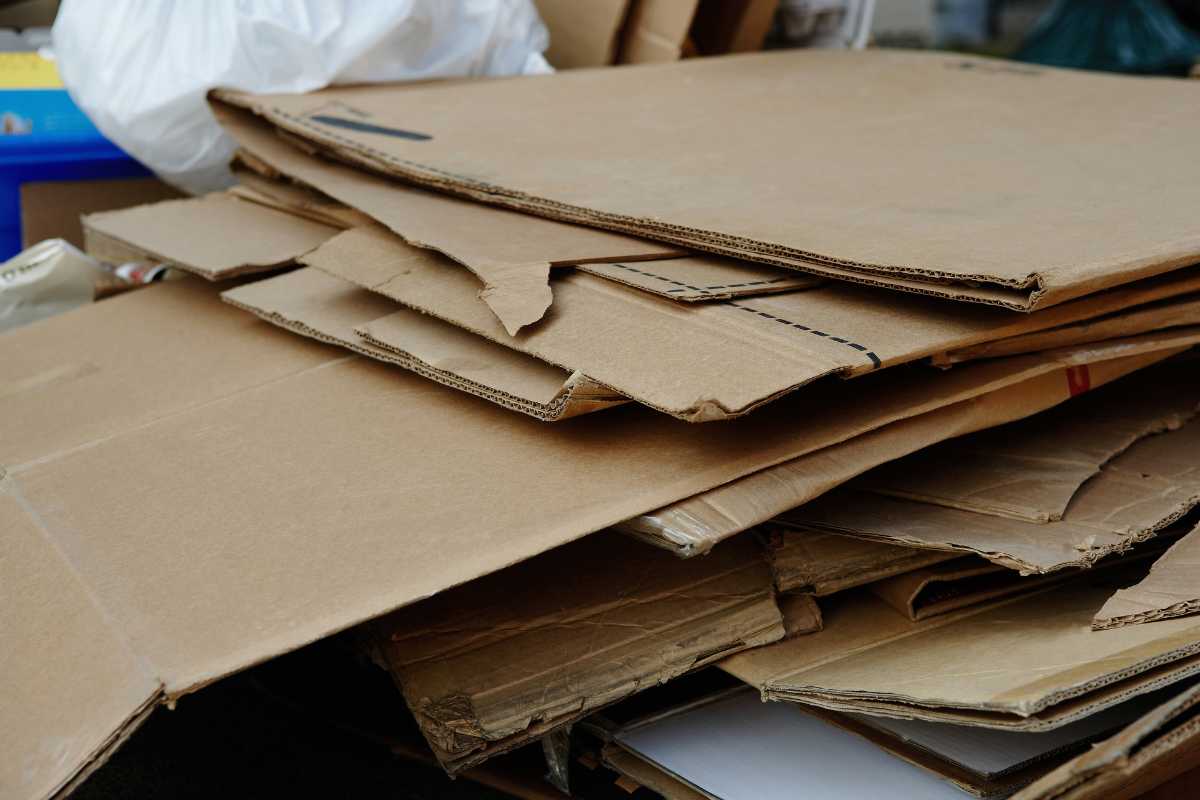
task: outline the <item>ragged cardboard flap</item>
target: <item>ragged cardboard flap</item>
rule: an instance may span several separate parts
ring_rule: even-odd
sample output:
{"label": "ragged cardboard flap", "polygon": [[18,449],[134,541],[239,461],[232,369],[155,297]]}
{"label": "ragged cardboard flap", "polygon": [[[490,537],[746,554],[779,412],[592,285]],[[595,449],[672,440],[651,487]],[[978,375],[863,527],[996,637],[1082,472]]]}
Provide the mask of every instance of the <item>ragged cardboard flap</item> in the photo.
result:
{"label": "ragged cardboard flap", "polygon": [[412,187],[317,158],[283,141],[267,126],[242,112],[224,106],[216,108],[221,124],[255,160],[269,166],[279,174],[317,190],[376,219],[412,245],[439,251],[468,268],[485,284],[480,295],[511,334],[540,319],[551,302],[550,267],[590,261],[606,262],[683,255],[686,251],[654,242],[501,210]]}
{"label": "ragged cardboard flap", "polygon": [[377,622],[373,627],[383,656],[440,762],[454,772],[537,738],[551,728],[578,720],[592,710],[738,650],[775,641],[784,635],[783,621],[774,600],[770,574],[755,541],[747,539],[710,558],[685,563],[613,533],[601,533],[401,610]]}
{"label": "ragged cardboard flap", "polygon": [[[0,336],[0,423],[6,490],[22,497],[22,509],[51,540],[167,697],[176,697],[240,669],[616,523],[834,443],[872,422],[871,406],[917,409],[931,401],[901,382],[867,394],[840,382],[810,396],[790,398],[746,420],[698,428],[632,405],[550,426],[407,372],[281,330],[220,301],[217,288],[192,279],[152,286]],[[31,718],[50,714],[20,670],[0,674],[1,695]],[[950,382],[971,374],[985,387],[1011,382],[1014,364],[1055,370],[1034,358],[947,372]],[[1160,340],[1124,344],[1104,357],[1172,347]],[[74,705],[54,711],[75,726],[94,705]],[[22,637],[15,656],[31,662],[37,638]],[[55,636],[77,617],[66,615],[47,628]],[[63,761],[63,775],[83,766]]]}
{"label": "ragged cardboard flap", "polygon": [[998,357],[1082,343],[1176,326],[1200,324],[1200,299],[1193,294],[1076,323],[981,344],[934,356],[932,360],[935,365],[945,366],[981,358]]}
{"label": "ragged cardboard flap", "polygon": [[1192,614],[1200,610],[1200,536],[1196,528],[1178,541],[1159,558],[1145,578],[1135,585],[1120,590],[1107,600],[1093,620],[1093,628],[1100,630],[1130,624],[1149,622]]}
{"label": "ragged cardboard flap", "polygon": [[[1194,86],[1175,80],[1077,72],[943,53],[799,50],[677,62],[633,69],[580,71],[503,81],[457,82],[451,85],[338,87],[307,95],[221,94],[340,159],[383,173],[536,214],[644,235],[696,248],[882,283],[912,281],[930,293],[972,300],[971,283],[991,292],[990,302],[1035,309],[1186,265],[1200,258],[1200,226],[1190,212],[1200,198],[1200,182],[1190,133],[1200,121]],[[527,110],[534,107],[556,109],[554,126]],[[371,125],[346,125],[345,114]],[[389,135],[390,131],[419,132],[421,137]]]}
{"label": "ragged cardboard flap", "polygon": [[[475,300],[474,281],[454,271],[437,255],[411,246],[380,229],[346,231],[303,259],[305,263],[551,363],[578,370],[636,400],[692,421],[717,420],[739,415],[827,374],[858,374],[916,359],[943,348],[948,342],[986,339],[1013,325],[1050,323],[1041,315],[1023,316],[839,284],[795,292],[683,307],[583,274],[567,274],[555,282],[556,312],[522,336],[511,336]],[[1048,313],[1087,313],[1087,300]]]}
{"label": "ragged cardboard flap", "polygon": [[267,271],[289,264],[336,233],[338,228],[273,210],[224,193],[215,193],[201,197],[167,201],[88,215],[83,221],[88,251],[99,258],[117,262],[148,259],[172,265],[210,280],[218,280],[248,273]]}
{"label": "ragged cardboard flap", "polygon": [[1192,681],[1178,693],[1127,726],[1115,735],[1061,766],[1015,795],[1015,800],[1131,800],[1200,765],[1200,716],[1196,713],[1200,698],[1200,688]]}
{"label": "ragged cardboard flap", "polygon": [[823,596],[955,558],[954,554],[893,545],[837,534],[775,529],[768,538],[768,553],[778,590],[782,592],[794,591]]}
{"label": "ragged cardboard flap", "polygon": [[0,619],[0,673],[4,688],[0,693],[0,795],[11,798],[46,798],[56,795],[119,743],[157,699],[161,688],[152,671],[142,663],[45,532],[27,512],[15,485],[0,477],[0,527],[3,531],[3,555],[0,559],[0,601],[5,609]]}
{"label": "ragged cardboard flap", "polygon": [[1200,381],[1191,365],[1177,365],[1148,371],[1134,381],[1124,381],[1081,397],[1046,413],[966,437],[957,438],[872,471],[855,483],[858,487],[890,495],[980,513],[1038,522],[1062,519],[1069,503],[1084,482],[1140,439],[1176,429],[1192,418],[1200,407]]}
{"label": "ragged cardboard flap", "polygon": [[[292,331],[345,347],[357,353],[400,366],[443,384],[483,397],[506,407],[549,421],[564,419],[624,403],[628,400],[583,376],[567,372],[417,312],[396,313],[394,302],[309,267],[223,292],[224,300]],[[387,315],[391,339],[404,346],[384,348],[363,340],[354,331],[355,327]]]}
{"label": "ragged cardboard flap", "polygon": [[838,710],[1018,730],[1052,729],[1200,671],[1200,621],[1186,618],[1101,632],[1091,630],[1091,615],[1110,593],[1114,574],[1085,575],[1074,580],[1024,597],[913,622],[881,601],[871,602],[856,593],[832,597],[823,608],[825,626],[822,632],[733,656],[721,662],[722,668],[760,689],[766,699],[793,701]]}
{"label": "ragged cardboard flap", "polygon": [[[656,546],[667,548],[685,557],[704,553],[723,540],[810,501],[870,469],[951,437],[968,433],[1032,414],[1068,399],[1076,391],[1073,376],[1081,375],[1075,367],[1059,367],[1045,374],[1023,373],[1026,378],[1000,388],[981,380],[976,391],[957,391],[930,377],[925,387],[936,400],[925,411],[897,416],[880,414],[876,428],[846,437],[844,441],[623,522],[617,527]],[[1098,387],[1180,351],[1176,350],[1106,360],[1086,366],[1090,386]],[[973,377],[960,367],[956,378]]]}

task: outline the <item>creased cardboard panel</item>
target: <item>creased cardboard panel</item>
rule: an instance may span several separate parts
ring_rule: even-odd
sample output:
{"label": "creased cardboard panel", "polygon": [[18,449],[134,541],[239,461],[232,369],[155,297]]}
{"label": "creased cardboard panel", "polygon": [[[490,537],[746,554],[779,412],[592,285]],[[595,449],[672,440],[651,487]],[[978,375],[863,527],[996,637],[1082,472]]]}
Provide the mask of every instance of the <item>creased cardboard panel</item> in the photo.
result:
{"label": "creased cardboard panel", "polygon": [[575,721],[594,709],[743,648],[776,641],[784,635],[783,621],[774,601],[770,573],[754,540],[743,540],[709,559],[684,562],[612,533],[596,535],[394,613],[374,625],[382,653],[435,752],[448,770],[455,771],[537,738],[549,728]]}
{"label": "creased cardboard panel", "polygon": [[[623,70],[595,70],[520,79],[406,87],[381,86],[328,89],[308,96],[221,94],[328,151],[370,169],[522,210],[631,232],[706,250],[770,261],[808,262],[804,268],[883,282],[915,280],[929,292],[972,300],[969,281],[997,293],[973,298],[1021,308],[1037,308],[1186,265],[1200,257],[1200,229],[1189,212],[1200,198],[1190,135],[1200,118],[1191,86],[1177,80],[1101,75],[946,54],[872,50],[860,52],[800,51],[702,59]],[[370,126],[348,125],[328,110],[334,102]],[[532,107],[555,107],[555,126],[528,112]],[[381,134],[379,130],[417,132],[421,137]],[[491,134],[504,130],[503,145]]]}
{"label": "creased cardboard panel", "polygon": [[1200,688],[1193,683],[1174,697],[1128,726],[1117,734],[1061,766],[1016,795],[1014,800],[1131,800],[1179,775],[1200,766],[1200,717],[1196,712],[1200,696]]}
{"label": "creased cardboard panel", "polygon": [[285,266],[337,233],[337,228],[266,208],[260,204],[247,202],[227,193],[214,193],[203,197],[164,201],[152,204],[88,215],[83,220],[88,252],[100,258],[120,263],[135,258],[166,263],[210,280],[219,280],[243,274],[267,271]]}
{"label": "creased cardboard panel", "polygon": [[794,591],[823,596],[955,558],[955,554],[893,545],[831,533],[789,531],[785,529],[773,529],[768,538],[767,552],[775,577],[777,589],[782,592]]}
{"label": "creased cardboard panel", "polygon": [[1130,624],[1149,622],[1192,614],[1200,610],[1200,536],[1196,532],[1197,528],[1177,542],[1161,556],[1144,579],[1134,585],[1117,591],[1097,613],[1092,627],[1099,630]]}
{"label": "creased cardboard panel", "polygon": [[[918,386],[928,393],[919,410],[879,415],[877,425],[831,446],[756,473],[626,521],[617,526],[622,530],[685,557],[706,552],[728,537],[773,518],[814,499],[871,468],[954,436],[965,434],[1031,414],[1068,399],[1073,394],[1080,367],[1059,365],[1046,373],[1015,371],[1025,376],[1006,384],[996,384],[962,366],[949,374],[952,382],[944,383],[934,376],[924,376]],[[1177,350],[1115,358],[1085,365],[1089,385],[1097,387],[1175,354]],[[1084,351],[1075,355],[1086,359],[1098,354]]]}
{"label": "creased cardboard panel", "polygon": [[932,357],[933,364],[944,366],[980,358],[997,357],[1083,343],[1182,325],[1194,325],[1200,323],[1200,299],[1192,295],[1094,319],[972,346]]}
{"label": "creased cardboard panel", "polygon": [[497,209],[405,185],[315,157],[283,141],[267,126],[242,112],[222,106],[215,109],[224,128],[251,157],[250,163],[264,165],[276,174],[300,182],[374,218],[414,246],[436,250],[467,267],[485,284],[480,295],[511,334],[540,319],[551,302],[550,267],[592,261],[606,262],[683,255],[682,249],[613,233]]}
{"label": "creased cardboard panel", "polygon": [[[409,369],[425,377],[544,420],[559,420],[628,402],[624,398],[581,375],[574,375],[417,312],[396,314],[394,302],[309,267],[223,292],[222,299],[294,332],[339,345],[366,356]],[[354,333],[354,327],[388,315],[394,339],[405,346],[386,349],[367,343]]]}
{"label": "creased cardboard panel", "polygon": [[100,762],[128,731],[132,730],[159,696],[160,683],[129,647],[121,633],[33,517],[29,516],[13,484],[0,478],[0,527],[3,531],[3,554],[0,558],[0,600],[5,610],[0,617],[0,673],[4,686],[0,698],[0,794],[12,798],[44,798],[54,796],[90,767]]}
{"label": "creased cardboard panel", "polygon": [[[1194,416],[1200,403],[1200,383],[1193,365],[1183,364],[1148,371],[1135,380],[1121,382],[1025,420],[942,443],[901,460],[881,466],[856,482],[856,486],[889,495],[980,513],[1038,522],[1062,519],[1070,501],[1084,482],[1139,440],[1161,432],[1176,430]],[[1082,374],[1076,382],[1083,389]]]}
{"label": "creased cardboard panel", "polygon": [[873,604],[857,593],[832,597],[823,608],[825,629],[819,633],[737,655],[721,662],[722,669],[759,688],[766,699],[794,701],[844,711],[1027,731],[1051,729],[1200,671],[1200,622],[1189,618],[1095,633],[1090,623],[1095,610],[1111,592],[1111,575],[1084,576],[1055,588],[914,623],[879,600]]}

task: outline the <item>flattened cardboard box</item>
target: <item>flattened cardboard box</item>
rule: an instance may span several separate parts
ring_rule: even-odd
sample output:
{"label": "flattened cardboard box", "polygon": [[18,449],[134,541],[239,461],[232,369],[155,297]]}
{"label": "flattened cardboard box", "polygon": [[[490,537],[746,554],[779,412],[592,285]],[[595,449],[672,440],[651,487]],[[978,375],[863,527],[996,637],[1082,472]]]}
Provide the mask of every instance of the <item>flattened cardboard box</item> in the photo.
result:
{"label": "flattened cardboard box", "polygon": [[[859,52],[798,51],[682,61],[633,69],[577,71],[548,76],[439,85],[332,88],[306,96],[217,93],[220,100],[247,108],[337,158],[373,171],[527,212],[641,235],[698,249],[903,289],[1024,309],[1038,308],[1187,265],[1200,258],[1200,226],[1190,212],[1200,198],[1200,182],[1190,133],[1200,121],[1192,86],[1178,80],[1101,75],[948,54],[872,50]],[[555,125],[527,112],[534,108],[555,108]]]}
{"label": "flattened cardboard box", "polygon": [[[429,317],[418,313],[398,314],[389,300],[311,268],[306,268],[223,292],[222,299],[288,330],[350,349],[354,352],[408,369],[422,376],[546,421],[560,420],[626,403],[627,399],[577,373],[572,374]],[[366,342],[354,332],[355,327],[386,315],[397,339],[405,343],[404,348],[386,348]]]}
{"label": "flattened cardboard box", "polygon": [[[19,644],[4,649],[0,713],[0,785],[7,796],[53,797],[106,757],[158,702],[177,698],[237,670],[614,524],[830,444],[872,422],[867,399],[833,392],[813,407],[798,398],[743,421],[698,429],[632,405],[550,426],[403,371],[288,333],[220,302],[215,288],[191,279],[157,285],[16,330],[0,338],[3,462],[0,496],[20,546],[6,552],[4,590],[12,613],[0,616],[0,640]],[[827,409],[851,410],[862,407],[849,429],[828,424]],[[1158,340],[1104,354],[1108,358],[1172,347]],[[990,364],[993,385],[1012,376]],[[58,643],[53,659],[40,658],[47,641]],[[688,466],[663,472],[663,463]]]}
{"label": "flattened cardboard box", "polygon": [[[842,442],[766,469],[621,523],[619,529],[687,557],[704,553],[727,538],[809,502],[871,468],[950,438],[1027,416],[1067,400],[1079,391],[1078,376],[1086,374],[1089,386],[1098,387],[1165,358],[1163,352],[1128,356],[1077,366],[1069,365],[1100,355],[1098,351],[1087,349],[1042,355],[1042,370],[1032,368],[1038,357],[1017,357],[1005,366],[1004,361],[960,367],[946,375],[947,381],[929,376],[912,387],[900,380],[894,385],[886,384],[887,375],[870,382],[869,395],[878,390],[898,401],[894,411],[877,415],[878,425],[864,430],[847,429]],[[1109,354],[1127,352],[1127,341],[1117,340]],[[986,373],[1002,367],[1011,380],[996,383],[999,372]],[[1173,340],[1184,346],[1191,336]]]}
{"label": "flattened cardboard box", "polygon": [[1100,630],[1123,625],[1149,622],[1193,614],[1200,610],[1200,536],[1197,527],[1173,545],[1158,560],[1144,579],[1135,585],[1116,592],[1097,613],[1093,621],[1093,628]]}
{"label": "flattened cardboard box", "polygon": [[1100,632],[1091,630],[1091,617],[1112,591],[1112,575],[1084,576],[1046,591],[915,622],[881,602],[855,593],[831,598],[823,609],[825,627],[821,632],[737,655],[721,662],[722,668],[761,690],[764,699],[800,702],[834,710],[1014,730],[1050,730],[1200,672],[1200,621],[1185,618]]}
{"label": "flattened cardboard box", "polygon": [[744,538],[706,559],[683,561],[614,533],[600,533],[391,614],[372,625],[379,649],[437,757],[452,773],[538,738],[548,730],[577,720],[599,707],[744,648],[768,643],[784,637],[783,620],[774,600],[770,573],[755,540]]}
{"label": "flattened cardboard box", "polygon": [[[513,337],[475,301],[475,288],[469,276],[453,270],[437,254],[410,246],[379,228],[344,232],[303,258],[303,262],[416,309],[566,369],[577,370],[635,400],[689,421],[713,421],[739,416],[825,376],[855,375],[920,358],[952,344],[992,338],[1011,328],[1053,323],[1050,313],[1071,315],[1095,308],[1091,299],[1042,315],[1020,317],[991,309],[969,308],[865,288],[834,285],[738,301],[685,307],[632,292],[590,275],[570,273],[555,281],[555,313],[522,335]],[[370,324],[359,331],[379,345],[378,333]]]}

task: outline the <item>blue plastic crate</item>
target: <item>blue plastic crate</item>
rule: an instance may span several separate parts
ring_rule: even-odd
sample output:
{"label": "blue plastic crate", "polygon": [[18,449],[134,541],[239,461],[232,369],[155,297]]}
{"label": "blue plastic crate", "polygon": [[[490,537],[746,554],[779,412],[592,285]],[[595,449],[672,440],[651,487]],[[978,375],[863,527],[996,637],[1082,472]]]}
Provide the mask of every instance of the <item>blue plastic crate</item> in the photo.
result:
{"label": "blue plastic crate", "polygon": [[[150,172],[104,137],[61,88],[7,88],[0,90],[0,260],[6,259],[21,250],[20,185],[27,182],[123,178],[149,176]],[[10,74],[0,77],[0,84],[10,87],[23,81],[22,74]],[[35,86],[49,82],[42,77],[27,81]],[[18,54],[5,54],[10,65]],[[37,58],[35,54],[19,54],[22,59]],[[0,59],[0,71],[6,66],[5,60]]]}

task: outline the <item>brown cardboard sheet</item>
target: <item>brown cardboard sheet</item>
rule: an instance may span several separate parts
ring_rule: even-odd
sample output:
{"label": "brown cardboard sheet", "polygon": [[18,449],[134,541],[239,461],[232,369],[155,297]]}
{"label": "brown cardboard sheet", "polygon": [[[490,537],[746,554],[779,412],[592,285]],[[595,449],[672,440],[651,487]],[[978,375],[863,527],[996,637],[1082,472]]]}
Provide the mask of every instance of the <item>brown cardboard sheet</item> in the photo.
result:
{"label": "brown cardboard sheet", "polygon": [[814,597],[808,594],[790,593],[777,596],[777,603],[783,617],[786,638],[818,632],[823,628],[823,621],[819,605]]}
{"label": "brown cardboard sheet", "polygon": [[[219,91],[219,99],[246,107],[332,156],[377,172],[535,214],[637,234],[688,247],[840,277],[1018,309],[1040,308],[1190,264],[1200,258],[1200,226],[1189,212],[1200,196],[1190,132],[1200,120],[1191,85],[1171,79],[1104,75],[944,53],[800,50],[705,59],[619,70],[578,71],[530,78],[405,86],[338,87],[307,95],[251,95]],[[555,108],[553,126],[529,108]]]}
{"label": "brown cardboard sheet", "polygon": [[969,347],[934,356],[931,362],[940,367],[981,358],[998,357],[1084,343],[1120,336],[1184,325],[1200,324],[1200,296],[1188,295],[1182,297],[1047,330],[1025,334]]}
{"label": "brown cardboard sheet", "polygon": [[1136,381],[1120,382],[1034,417],[945,442],[869,472],[854,485],[875,492],[968,511],[1035,522],[1059,521],[1082,484],[1137,442],[1158,433],[1176,430],[1193,418],[1200,407],[1200,381],[1193,364],[1178,364],[1147,371]]}
{"label": "brown cardboard sheet", "polygon": [[245,274],[272,270],[293,263],[297,257],[313,249],[338,232],[337,228],[270,209],[260,204],[247,202],[227,193],[214,193],[200,197],[166,201],[87,215],[83,221],[87,251],[96,257],[116,263],[134,260],[151,260],[172,265],[210,280],[219,280]]}
{"label": "brown cardboard sheet", "polygon": [[545,54],[547,61],[557,69],[606,66],[615,62],[619,41],[619,36],[628,10],[629,0],[594,0],[584,3],[573,0],[536,0],[535,4],[549,34],[550,42]]}
{"label": "brown cardboard sheet", "polygon": [[973,553],[1026,574],[1049,572],[1071,566],[1085,566],[1146,539],[1169,527],[1200,503],[1200,470],[1194,458],[1200,443],[1200,424],[1193,422],[1177,430],[1144,439],[1114,459],[1080,487],[1060,520],[1038,523],[971,512],[874,494],[846,486],[779,517],[781,523],[803,528],[854,534],[896,544]]}
{"label": "brown cardboard sheet", "polygon": [[761,691],[764,699],[792,701],[836,710],[1013,730],[1050,730],[1200,671],[1200,621],[1188,618],[1093,632],[1090,619],[1120,578],[1108,571],[1098,575],[1088,573],[1050,589],[915,622],[861,590],[831,597],[823,603],[824,629],[819,633],[735,655],[719,663],[722,668]]}
{"label": "brown cardboard sheet", "polygon": [[1153,566],[1147,576],[1135,585],[1117,591],[1096,614],[1092,624],[1094,629],[1101,630],[1132,624],[1150,622],[1193,614],[1200,610],[1200,535],[1197,527],[1169,548]]}
{"label": "brown cardboard sheet", "polygon": [[[946,403],[909,416],[881,418],[882,425],[834,445],[778,465],[623,522],[617,527],[654,545],[670,549],[685,557],[704,553],[723,540],[810,501],[878,465],[901,457],[950,438],[1027,416],[1069,399],[1077,390],[1076,379],[1086,373],[1089,386],[1098,387],[1164,358],[1162,352],[1089,364],[1085,373],[1066,364],[1054,371],[988,391],[965,393],[930,376],[925,385]],[[972,377],[966,365],[949,374],[957,379]]]}
{"label": "brown cardboard sheet", "polygon": [[1131,800],[1200,765],[1200,686],[1192,683],[1175,696],[1127,726],[1118,733],[1056,769],[1015,795],[1014,800]]}
{"label": "brown cardboard sheet", "polygon": [[[396,313],[394,302],[312,268],[304,268],[223,292],[222,299],[282,327],[412,371],[427,378],[546,421],[562,420],[629,401],[582,375],[570,373],[417,312]],[[392,330],[391,340],[405,343],[403,347],[381,348],[362,339],[353,331],[355,327],[386,315]]]}
{"label": "brown cardboard sheet", "polygon": [[690,302],[724,300],[805,289],[820,285],[824,282],[817,277],[757,264],[704,255],[700,255],[629,264],[613,263],[580,264],[579,270],[677,301]]}
{"label": "brown cardboard sheet", "polygon": [[223,106],[216,109],[219,120],[254,164],[266,165],[276,176],[282,176],[314,189],[377,220],[413,246],[435,250],[465,266],[484,284],[482,291],[475,290],[502,323],[510,335],[541,318],[552,301],[549,277],[551,267],[594,261],[606,262],[638,260],[687,254],[680,248],[577,225],[566,224],[509,211],[497,214],[495,208],[423,190],[318,158],[282,140],[272,129],[243,112]]}
{"label": "brown cardboard sheet", "polygon": [[[97,762],[102,727],[116,740],[137,720],[157,681],[166,702],[236,671],[627,519],[960,396],[965,385],[976,393],[1060,369],[1072,360],[1103,360],[1178,349],[1180,340],[1150,337],[1053,357],[1007,359],[944,374],[937,398],[924,379],[880,373],[890,390],[862,393],[874,376],[794,397],[743,421],[700,428],[631,405],[550,426],[405,371],[282,330],[220,301],[217,288],[195,279],[165,282],[29,325],[0,337],[0,440],[4,442],[3,491],[45,538],[27,538],[6,564],[37,564],[39,547],[50,546],[74,573],[119,640],[145,666],[147,681],[136,681],[117,710],[96,693],[80,703],[74,690],[109,684],[103,664],[116,660],[126,681],[130,673],[117,656],[63,650],[64,661],[37,674],[56,674],[72,688],[56,693],[33,692],[26,666],[0,672],[5,730],[10,720],[44,720],[49,730],[90,730],[68,753],[43,758],[46,740],[22,736],[0,754],[3,775],[27,774],[24,765],[40,763],[37,787],[61,786]],[[84,601],[72,602],[56,588],[62,579],[42,568],[30,590],[20,590],[35,605],[28,615],[5,615],[19,645],[5,653],[20,665],[39,664],[45,641],[88,641],[71,635],[71,625],[86,618]]]}
{"label": "brown cardboard sheet", "polygon": [[618,63],[625,64],[660,63],[676,61],[682,57],[687,36],[700,0],[631,0],[627,19],[621,34],[621,43],[618,55]]}
{"label": "brown cardboard sheet", "polygon": [[800,592],[817,596],[824,596],[956,558],[955,554],[938,551],[905,547],[831,533],[791,531],[776,527],[767,538],[767,553],[775,576],[776,586],[780,592]]}
{"label": "brown cardboard sheet", "polygon": [[373,624],[379,649],[437,757],[452,773],[536,739],[549,729],[574,722],[596,709],[736,651],[778,640],[784,636],[783,620],[775,603],[770,572],[755,541],[747,538],[706,559],[683,561],[614,533],[599,533],[393,613]]}
{"label": "brown cardboard sheet", "polygon": [[[345,231],[304,258],[304,263],[387,296],[403,304],[559,366],[581,372],[642,403],[690,421],[713,421],[739,416],[823,376],[859,374],[922,357],[950,342],[987,338],[1015,323],[1026,325],[1042,315],[1022,316],[842,284],[730,302],[682,307],[584,274],[568,274],[555,281],[555,312],[523,335],[511,336],[475,299],[475,282],[435,253],[408,245],[380,228]],[[361,332],[374,339],[370,326]]]}
{"label": "brown cardboard sheet", "polygon": [[85,247],[80,217],[87,214],[181,197],[180,192],[155,177],[138,177],[95,180],[70,180],[28,181],[20,184],[20,215],[22,248],[28,248],[46,239],[61,238],[81,249]]}

